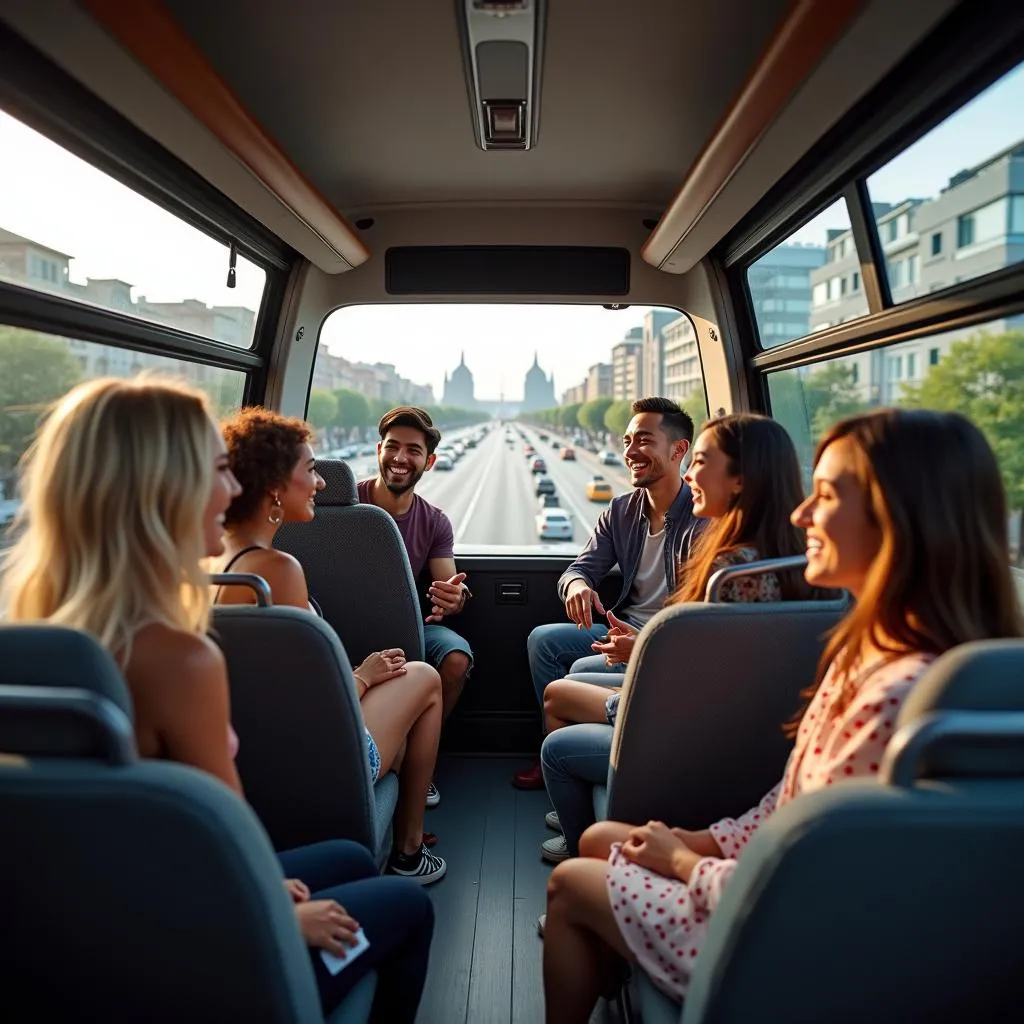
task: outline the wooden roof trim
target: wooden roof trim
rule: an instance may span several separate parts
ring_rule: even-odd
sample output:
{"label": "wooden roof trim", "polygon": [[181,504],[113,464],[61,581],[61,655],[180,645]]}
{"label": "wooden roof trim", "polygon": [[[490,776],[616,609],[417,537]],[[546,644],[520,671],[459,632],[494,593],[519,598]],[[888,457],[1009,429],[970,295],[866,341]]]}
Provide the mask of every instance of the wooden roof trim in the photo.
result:
{"label": "wooden roof trim", "polygon": [[352,268],[368,260],[370,253],[349,223],[303,174],[249,112],[158,0],[80,0],[82,7],[239,160],[276,198]]}
{"label": "wooden roof trim", "polygon": [[765,132],[793,98],[797,91],[863,10],[865,0],[796,0],[768,43],[736,97],[693,164],[687,176],[641,250],[643,261],[661,269],[735,174]]}

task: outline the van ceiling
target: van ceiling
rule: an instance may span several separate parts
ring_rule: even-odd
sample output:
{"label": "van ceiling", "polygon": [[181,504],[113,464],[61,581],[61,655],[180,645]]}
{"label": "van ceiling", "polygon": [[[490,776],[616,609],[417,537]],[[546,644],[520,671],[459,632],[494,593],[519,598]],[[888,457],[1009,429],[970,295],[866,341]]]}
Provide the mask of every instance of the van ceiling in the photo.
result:
{"label": "van ceiling", "polygon": [[540,127],[537,146],[529,151],[481,152],[475,144],[454,2],[290,0],[164,0],[166,8],[253,115],[329,201],[345,214],[399,204],[522,201],[531,202],[633,203],[663,209],[729,105],[789,5],[787,0],[556,0],[548,3],[540,98]]}

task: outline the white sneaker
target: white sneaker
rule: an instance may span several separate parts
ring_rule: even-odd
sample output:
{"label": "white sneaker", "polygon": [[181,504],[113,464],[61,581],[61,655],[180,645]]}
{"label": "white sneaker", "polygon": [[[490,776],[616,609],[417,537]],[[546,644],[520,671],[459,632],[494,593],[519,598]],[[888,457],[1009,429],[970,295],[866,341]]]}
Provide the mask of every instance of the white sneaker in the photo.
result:
{"label": "white sneaker", "polygon": [[546,923],[546,913],[540,915],[537,921],[537,927],[538,933],[543,939]]}
{"label": "white sneaker", "polygon": [[545,816],[545,823],[547,827],[557,832],[561,832],[563,831],[561,827],[557,811],[551,810]]}
{"label": "white sneaker", "polygon": [[564,835],[559,835],[541,843],[541,851],[542,859],[550,863],[558,863],[569,858],[566,839]]}
{"label": "white sneaker", "polygon": [[431,808],[436,807],[440,802],[440,795],[438,790],[434,783],[431,781],[428,788],[426,799],[426,807]]}

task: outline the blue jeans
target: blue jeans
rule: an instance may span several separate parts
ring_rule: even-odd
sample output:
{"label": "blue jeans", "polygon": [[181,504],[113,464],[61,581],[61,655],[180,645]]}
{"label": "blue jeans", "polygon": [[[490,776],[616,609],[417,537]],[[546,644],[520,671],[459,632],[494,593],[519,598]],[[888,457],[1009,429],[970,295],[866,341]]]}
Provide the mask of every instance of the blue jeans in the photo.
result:
{"label": "blue jeans", "polygon": [[551,681],[565,677],[580,658],[592,658],[594,653],[591,648],[593,642],[607,634],[609,628],[602,624],[596,624],[589,630],[582,630],[570,622],[541,625],[533,629],[529,635],[527,645],[531,675],[539,706],[543,707],[545,688]]}
{"label": "blue jeans", "polygon": [[[588,657],[579,658],[571,665],[568,678],[580,678],[580,674],[591,675],[599,673],[624,675],[627,665],[621,664],[607,665],[603,655],[596,654]],[[621,681],[614,683],[609,682],[605,685],[620,685]],[[593,681],[584,678],[583,681]]]}
{"label": "blue jeans", "polygon": [[374,970],[379,976],[371,1016],[373,1022],[414,1022],[425,981],[434,921],[433,904],[421,886],[404,878],[379,876],[373,857],[360,845],[352,841],[332,840],[284,852],[278,855],[285,877],[301,879],[309,888],[313,899],[332,899],[342,905],[364,930],[370,946],[352,965],[331,976],[316,949],[309,950],[324,1015],[329,1016],[362,977]]}
{"label": "blue jeans", "polygon": [[571,725],[555,730],[546,737],[541,748],[541,764],[547,792],[558,815],[570,855],[578,857],[580,837],[587,827],[595,821],[592,792],[594,785],[604,785],[607,781],[613,733],[612,726],[588,723]]}

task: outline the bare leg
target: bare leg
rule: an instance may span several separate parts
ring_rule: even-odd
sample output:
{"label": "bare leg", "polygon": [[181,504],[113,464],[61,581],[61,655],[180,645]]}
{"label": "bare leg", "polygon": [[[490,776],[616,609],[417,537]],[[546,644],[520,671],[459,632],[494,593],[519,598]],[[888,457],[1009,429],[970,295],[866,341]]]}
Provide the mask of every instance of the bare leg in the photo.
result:
{"label": "bare leg", "polygon": [[452,651],[442,661],[439,667],[441,680],[443,707],[443,720],[447,720],[460,696],[470,668],[470,661],[467,655],[460,651]]}
{"label": "bare leg", "polygon": [[364,720],[380,751],[382,772],[389,771],[404,746],[405,751],[401,766],[399,797],[395,820],[396,845],[406,854],[416,853],[421,847],[426,794],[436,760],[441,723],[441,683],[437,671],[423,662],[410,662],[405,675],[370,689],[360,702]]}
{"label": "bare leg", "polygon": [[621,843],[626,841],[630,833],[636,826],[624,823],[605,820],[594,824],[587,828],[580,839],[579,845],[580,855],[584,857],[595,858],[606,861],[609,855],[611,845],[617,842]]}
{"label": "bare leg", "polygon": [[548,732],[570,723],[588,723],[603,724],[607,722],[605,707],[608,697],[618,689],[567,679],[559,679],[548,684],[544,692],[544,710]]}
{"label": "bare leg", "polygon": [[547,911],[544,935],[543,972],[545,991],[546,1017],[548,1024],[586,1024],[606,983],[609,948],[631,962],[635,959],[627,946],[615,921],[605,882],[606,862],[581,856],[557,865],[549,880]]}

